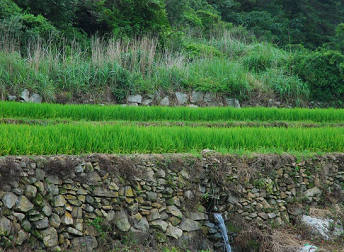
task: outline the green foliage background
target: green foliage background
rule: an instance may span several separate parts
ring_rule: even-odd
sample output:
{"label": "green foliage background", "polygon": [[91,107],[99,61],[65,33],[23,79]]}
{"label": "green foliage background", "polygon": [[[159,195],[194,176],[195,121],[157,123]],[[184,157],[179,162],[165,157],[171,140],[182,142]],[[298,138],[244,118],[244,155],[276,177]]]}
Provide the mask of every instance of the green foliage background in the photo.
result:
{"label": "green foliage background", "polygon": [[130,36],[142,33],[167,33],[173,26],[179,29],[194,28],[202,31],[211,29],[214,25],[222,26],[230,24],[242,25],[250,30],[253,30],[258,37],[281,45],[298,44],[314,49],[325,44],[333,48],[338,43],[342,43],[342,30],[340,24],[344,22],[344,2],[339,0],[262,0],[258,1],[254,0],[117,0],[113,1],[108,0],[0,0],[0,19],[7,19],[17,15],[31,14],[35,16],[41,15],[55,27],[64,33],[77,32],[85,32],[90,35],[97,33],[111,33]]}
{"label": "green foliage background", "polygon": [[295,72],[305,81],[309,83],[311,89],[312,97],[317,100],[334,101],[338,101],[342,102],[344,97],[344,56],[338,52],[334,51],[322,50],[322,51],[303,53],[305,54],[296,55],[294,58],[295,62],[291,66]]}
{"label": "green foliage background", "polygon": [[[166,90],[195,89],[235,96],[241,100],[249,99],[259,93],[266,97],[273,92],[278,99],[294,105],[304,105],[310,100],[329,102],[333,105],[341,105],[344,97],[343,61],[344,43],[344,2],[339,0],[180,0],[0,0],[0,43],[1,51],[17,52],[10,55],[1,52],[0,67],[0,96],[9,91],[17,93],[25,85],[44,96],[45,101],[53,101],[56,91],[81,96],[93,89],[92,94],[105,89],[109,90],[118,102],[123,102],[129,93],[146,92],[159,88]],[[130,50],[125,51],[116,58],[117,62],[103,61],[96,63],[89,61],[98,50],[105,51],[109,49],[104,47],[90,49],[93,44],[93,37],[100,37],[106,40],[122,40],[121,46],[129,45]],[[157,46],[150,49],[132,46],[144,36],[158,38]],[[47,59],[36,58],[40,61],[38,65],[32,65],[32,48],[37,49],[41,46],[41,51],[50,55]],[[181,65],[171,67],[168,57],[172,57],[176,62],[182,55],[185,59]],[[136,63],[130,67],[121,65],[124,59]],[[143,61],[140,56],[154,54],[149,60]],[[160,61],[165,56],[165,62]]]}

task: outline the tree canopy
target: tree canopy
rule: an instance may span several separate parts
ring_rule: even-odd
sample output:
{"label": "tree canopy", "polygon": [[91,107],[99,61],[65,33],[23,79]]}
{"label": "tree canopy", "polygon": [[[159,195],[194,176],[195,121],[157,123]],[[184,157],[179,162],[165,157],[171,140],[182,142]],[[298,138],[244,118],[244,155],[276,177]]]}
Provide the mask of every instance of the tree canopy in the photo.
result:
{"label": "tree canopy", "polygon": [[254,32],[257,38],[275,43],[279,45],[299,44],[312,49],[325,46],[335,49],[343,49],[343,29],[341,24],[344,23],[344,2],[339,0],[200,0],[0,0],[0,19],[5,23],[14,16],[32,15],[31,20],[38,17],[56,28],[62,33],[75,32],[84,33],[89,35],[98,34],[112,34],[122,36],[132,36],[144,33],[169,33],[173,30],[197,29],[202,32],[206,31],[216,26],[222,27],[229,24],[240,25]]}

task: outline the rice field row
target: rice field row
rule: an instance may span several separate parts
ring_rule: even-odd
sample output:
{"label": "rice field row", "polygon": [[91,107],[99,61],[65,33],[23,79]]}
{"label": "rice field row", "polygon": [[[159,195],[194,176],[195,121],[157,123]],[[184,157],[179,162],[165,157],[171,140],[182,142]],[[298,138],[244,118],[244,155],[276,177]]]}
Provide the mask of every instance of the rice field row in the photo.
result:
{"label": "rice field row", "polygon": [[85,123],[75,125],[63,124],[43,126],[39,125],[20,125],[4,124],[0,125],[0,155],[39,155],[62,154],[111,153],[181,153],[197,151],[208,149],[224,152],[242,151],[265,152],[344,152],[344,128],[319,128],[242,128],[168,127],[151,127],[108,125],[94,125]]}
{"label": "rice field row", "polygon": [[143,122],[156,121],[209,122],[238,121],[259,121],[270,122],[274,121],[328,123],[344,123],[344,109],[303,109],[299,108],[291,109],[261,108],[246,108],[238,109],[226,107],[218,108],[196,108],[180,107],[176,108],[168,107],[134,107],[87,105],[70,105],[48,104],[16,103],[14,102],[0,102],[0,118],[20,118],[43,119],[58,119],[78,121],[113,121],[117,120],[130,121],[139,121]]}

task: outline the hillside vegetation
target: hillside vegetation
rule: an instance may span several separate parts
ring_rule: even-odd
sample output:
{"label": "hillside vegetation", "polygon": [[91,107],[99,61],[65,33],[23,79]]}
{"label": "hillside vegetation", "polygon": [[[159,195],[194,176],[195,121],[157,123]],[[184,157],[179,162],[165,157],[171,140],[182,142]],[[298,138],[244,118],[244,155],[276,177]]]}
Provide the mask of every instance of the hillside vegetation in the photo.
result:
{"label": "hillside vegetation", "polygon": [[[308,243],[319,247],[318,251],[343,251],[344,238],[338,224],[344,223],[343,201],[344,197],[344,67],[344,0],[0,0],[0,251],[45,251],[92,251],[148,251],[179,252],[200,249],[220,250],[230,243],[235,251],[255,251],[278,252],[305,251],[301,247]],[[311,216],[322,217],[310,220],[317,228],[302,224],[301,219]],[[221,212],[225,225],[218,218]]]}
{"label": "hillside vegetation", "polygon": [[[297,3],[288,3],[284,1],[255,2],[239,0],[218,2],[207,0],[160,1],[146,0],[134,1],[130,0],[112,1],[68,0],[48,1],[0,0],[0,98],[6,100],[10,94],[19,96],[24,88],[40,94],[45,102],[74,103],[124,103],[129,94],[151,95],[158,91],[168,94],[174,91],[188,91],[193,90],[208,91],[235,98],[248,105],[268,105],[271,100],[280,102],[285,106],[342,106],[344,95],[344,58],[342,54],[344,41],[344,23],[340,11],[341,1],[328,1],[325,11],[319,1],[306,1],[307,11]],[[296,21],[298,26],[292,26]]]}

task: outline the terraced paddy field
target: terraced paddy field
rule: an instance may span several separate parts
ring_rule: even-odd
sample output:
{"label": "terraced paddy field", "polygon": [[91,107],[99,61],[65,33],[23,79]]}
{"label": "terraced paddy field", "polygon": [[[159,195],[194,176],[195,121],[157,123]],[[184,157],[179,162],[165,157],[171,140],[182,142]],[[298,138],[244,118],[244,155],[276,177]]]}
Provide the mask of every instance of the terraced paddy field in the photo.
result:
{"label": "terraced paddy field", "polygon": [[135,107],[88,105],[70,105],[48,104],[17,103],[11,102],[0,102],[0,118],[7,118],[54,119],[63,119],[76,121],[80,120],[87,121],[111,121],[118,120],[147,122],[152,121],[174,121],[197,122],[212,122],[235,121],[259,121],[263,122],[270,121],[301,122],[326,123],[344,123],[344,109],[304,109],[298,108],[292,109],[260,108],[245,108],[239,109],[227,107],[206,108],[172,107]]}
{"label": "terraced paddy field", "polygon": [[67,154],[104,153],[181,153],[198,152],[204,149],[210,149],[222,152],[239,153],[248,152],[281,153],[285,152],[314,153],[344,152],[344,110],[332,109],[286,109],[264,108],[245,108],[241,109],[227,108],[207,108],[133,107],[111,106],[34,104],[3,102],[0,105],[0,155],[36,155]]}
{"label": "terraced paddy field", "polygon": [[[200,228],[214,211],[208,202],[213,198],[221,211],[229,213],[227,221],[232,228],[232,220],[241,220],[232,238],[231,245],[247,248],[240,240],[248,240],[258,229],[261,235],[254,239],[262,246],[285,246],[285,250],[273,249],[268,251],[294,251],[280,242],[282,237],[289,236],[288,245],[298,248],[310,243],[327,249],[322,251],[340,251],[344,240],[340,237],[325,243],[308,229],[298,224],[301,216],[294,215],[292,210],[297,202],[298,212],[310,214],[327,212],[336,213],[329,218],[343,218],[342,197],[344,190],[343,154],[344,150],[344,110],[330,109],[221,108],[147,107],[35,104],[2,102],[0,106],[0,154],[1,158],[0,183],[12,179],[12,167],[26,167],[42,181],[53,181],[56,192],[52,199],[63,199],[71,204],[57,216],[61,219],[65,217],[71,207],[80,207],[84,224],[98,226],[96,221],[110,215],[109,209],[120,209],[124,214],[121,218],[133,218],[132,207],[136,204],[137,214],[150,216],[161,208],[176,209],[180,225],[173,226],[170,219],[161,220],[157,223],[166,223],[166,238],[172,227],[179,231],[179,237],[193,229],[183,226],[188,216],[184,209],[191,206],[195,210],[183,196],[180,211],[174,199],[180,199],[179,195],[186,195],[183,191],[199,193],[200,223],[197,216],[192,222]],[[100,201],[86,204],[81,203],[86,194],[98,197]],[[147,220],[150,236],[155,237],[156,221]],[[165,155],[103,155],[108,154],[140,154],[191,153],[198,157],[187,154]],[[19,185],[25,189],[25,195],[38,206],[28,191],[37,185]],[[208,154],[204,149],[240,155]],[[140,251],[154,251],[147,244]],[[66,188],[75,188],[75,191],[69,190],[70,195],[64,196]],[[258,220],[269,225],[257,228]],[[70,224],[61,223],[76,235]],[[28,179],[18,178],[19,183],[29,183]],[[145,169],[151,171],[147,177],[141,173]],[[142,178],[140,185],[131,176]],[[39,172],[35,173],[30,167],[38,167]],[[166,184],[166,189],[159,189],[160,197],[157,190]],[[57,234],[63,227],[57,230],[50,227]],[[79,239],[72,234],[70,240]],[[100,155],[85,155],[91,153],[100,153]],[[125,249],[116,251],[139,251]],[[113,195],[107,188],[116,191]],[[50,190],[46,197],[49,203]],[[143,202],[142,194],[148,201]],[[119,194],[121,199],[114,201]],[[165,195],[168,190],[173,192]],[[55,200],[51,205],[56,206]],[[97,215],[90,215],[94,211]]]}

